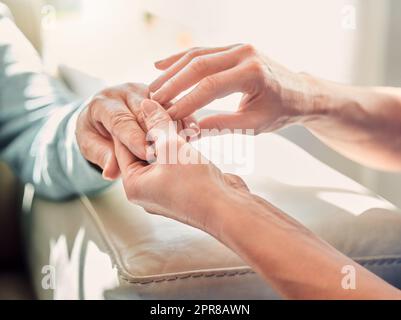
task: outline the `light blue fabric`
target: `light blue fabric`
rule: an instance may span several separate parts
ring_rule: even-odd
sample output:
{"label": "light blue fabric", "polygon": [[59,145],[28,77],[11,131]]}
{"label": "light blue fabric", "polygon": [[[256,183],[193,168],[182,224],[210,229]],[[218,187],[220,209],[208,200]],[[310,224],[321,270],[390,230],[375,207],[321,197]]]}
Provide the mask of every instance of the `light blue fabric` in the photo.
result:
{"label": "light blue fabric", "polygon": [[108,186],[110,182],[104,180],[99,172],[92,167],[83,157],[80,152],[75,137],[75,128],[77,116],[84,105],[82,101],[78,101],[58,80],[51,77],[43,72],[40,57],[29,42],[18,29],[10,18],[3,16],[0,10],[0,159],[6,161],[24,183],[32,183],[37,194],[52,199],[62,199],[81,193],[89,194],[97,192]]}

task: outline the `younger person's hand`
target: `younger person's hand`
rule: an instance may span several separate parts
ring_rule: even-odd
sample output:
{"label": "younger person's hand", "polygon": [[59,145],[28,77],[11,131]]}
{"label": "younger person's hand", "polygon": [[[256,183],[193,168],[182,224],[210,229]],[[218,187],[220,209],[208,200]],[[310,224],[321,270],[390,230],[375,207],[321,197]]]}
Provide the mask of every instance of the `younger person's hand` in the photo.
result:
{"label": "younger person's hand", "polygon": [[213,115],[200,122],[200,127],[210,129],[253,129],[258,133],[277,129],[298,119],[300,115],[307,114],[311,102],[307,100],[310,87],[302,74],[294,73],[262,55],[252,45],[233,45],[219,48],[194,48],[182,53],[175,55],[154,64],[158,68],[165,72],[149,86],[152,98],[162,104],[166,103],[177,97],[180,93],[196,85],[194,89],[173,104],[169,109],[169,113],[173,119],[180,119],[191,114],[214,100],[236,92],[243,92],[243,97],[236,113]]}

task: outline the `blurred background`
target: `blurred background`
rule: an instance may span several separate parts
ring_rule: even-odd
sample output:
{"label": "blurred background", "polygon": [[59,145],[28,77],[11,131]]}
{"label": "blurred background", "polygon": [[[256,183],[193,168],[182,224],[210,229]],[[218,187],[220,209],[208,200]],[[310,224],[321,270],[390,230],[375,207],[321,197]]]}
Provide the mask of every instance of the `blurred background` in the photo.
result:
{"label": "blurred background", "polygon": [[[64,78],[77,93],[85,97],[105,84],[112,84],[127,81],[150,82],[158,73],[153,67],[153,62],[172,53],[193,46],[211,46],[241,42],[253,44],[268,56],[296,71],[303,71],[331,80],[349,84],[401,86],[401,0],[245,0],[206,0],[198,1],[176,0],[4,0],[14,13],[17,23],[42,54],[47,70]],[[326,147],[302,128],[292,127],[279,132],[300,145],[321,160],[377,192],[400,207],[401,175],[372,171],[346,159]],[[235,109],[237,96],[215,102],[210,108]]]}

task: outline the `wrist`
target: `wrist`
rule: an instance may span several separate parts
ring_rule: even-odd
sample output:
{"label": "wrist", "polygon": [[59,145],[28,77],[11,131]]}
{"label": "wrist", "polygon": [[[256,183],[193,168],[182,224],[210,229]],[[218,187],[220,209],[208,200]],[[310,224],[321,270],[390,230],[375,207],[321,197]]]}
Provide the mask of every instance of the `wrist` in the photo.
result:
{"label": "wrist", "polygon": [[231,231],[233,225],[236,225],[241,216],[246,212],[246,209],[253,200],[253,196],[249,191],[240,189],[231,188],[222,191],[220,190],[212,194],[207,200],[202,202],[207,206],[201,210],[199,214],[203,217],[202,222],[203,220],[202,227],[203,231],[207,232],[217,239],[225,243],[228,235],[227,233]]}
{"label": "wrist", "polygon": [[297,74],[298,76],[302,94],[296,105],[297,113],[298,116],[296,120],[298,123],[302,123],[310,121],[314,119],[327,113],[328,102],[330,101],[331,90],[328,85],[324,83],[321,79],[315,77],[307,73],[302,72]]}
{"label": "wrist", "polygon": [[217,208],[219,212],[217,215],[218,218],[215,222],[215,230],[217,234],[213,234],[221,241],[231,248],[236,248],[242,241],[250,236],[250,230],[254,230],[255,226],[260,226],[260,222],[264,223],[265,217],[270,214],[270,204],[257,196],[247,191],[242,191],[238,192],[233,192],[220,199],[214,208]]}
{"label": "wrist", "polygon": [[297,73],[291,72],[287,72],[284,76],[280,77],[285,80],[280,85],[280,107],[282,114],[281,122],[286,125],[295,124],[304,124],[326,113],[331,89],[322,80],[304,72]]}
{"label": "wrist", "polygon": [[359,95],[358,88],[346,86],[322,79],[317,78],[307,73],[300,73],[305,90],[305,93],[301,102],[299,115],[297,122],[311,129],[318,129],[324,122],[344,118],[344,113],[350,110],[355,110],[352,112],[359,110],[359,101],[355,97]]}

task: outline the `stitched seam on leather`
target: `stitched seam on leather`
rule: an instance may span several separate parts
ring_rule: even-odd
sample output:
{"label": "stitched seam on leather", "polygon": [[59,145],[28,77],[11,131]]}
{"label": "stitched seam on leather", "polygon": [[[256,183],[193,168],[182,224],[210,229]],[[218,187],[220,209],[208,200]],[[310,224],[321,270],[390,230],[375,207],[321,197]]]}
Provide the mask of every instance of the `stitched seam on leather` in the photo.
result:
{"label": "stitched seam on leather", "polygon": [[[134,281],[136,280],[128,279],[123,277],[122,279],[128,283],[138,285],[145,285],[155,283],[168,282],[173,281],[190,279],[199,278],[224,277],[241,276],[251,274],[255,274],[255,271],[251,270],[246,271],[238,272],[213,273],[209,273],[189,275],[163,278],[152,280]],[[370,258],[354,258],[355,261],[364,266],[383,265],[388,265],[401,264],[401,257],[374,257]]]}
{"label": "stitched seam on leather", "polygon": [[221,274],[227,274],[228,277],[230,274],[237,275],[235,274],[241,275],[247,273],[255,273],[250,268],[245,266],[241,267],[228,267],[225,269],[237,268],[241,268],[240,272],[231,270],[225,271],[210,269],[214,271],[194,270],[188,271],[184,274],[178,275],[177,276],[167,275],[163,277],[163,275],[155,276],[155,279],[151,279],[149,275],[150,279],[134,280],[135,276],[129,272],[124,264],[119,252],[115,247],[113,240],[107,234],[104,230],[104,227],[90,201],[86,196],[81,196],[80,200],[92,220],[96,225],[98,233],[103,241],[114,266],[117,268],[120,278],[125,281],[131,283],[148,283],[166,281],[171,281],[180,279],[191,278],[206,277],[210,275],[210,277],[217,276]]}
{"label": "stitched seam on leather", "polygon": [[197,274],[181,276],[169,277],[151,280],[146,280],[138,281],[122,277],[122,279],[126,282],[130,284],[139,285],[145,285],[157,283],[177,281],[180,280],[194,279],[201,278],[213,278],[211,277],[218,278],[227,277],[242,276],[251,274],[255,274],[255,271],[251,270],[247,270],[245,271],[233,272],[213,273],[209,273]]}
{"label": "stitched seam on leather", "polygon": [[[129,277],[135,277],[121,268],[122,267],[125,269],[118,251],[116,252],[113,241],[101,230],[98,230],[100,235],[103,240],[109,254],[120,275],[121,279],[130,284],[143,285],[168,281],[173,281],[198,278],[225,277],[239,276],[251,274],[255,274],[254,270],[237,271],[201,273],[189,274],[178,276],[146,280],[135,280],[127,278]],[[380,257],[362,257],[354,258],[352,259],[363,266],[388,265],[401,264],[401,256],[386,256]],[[96,211],[95,210],[96,217],[93,216],[93,212],[88,207],[87,201],[90,205],[90,200],[86,197],[80,197],[80,200],[86,210],[92,218],[94,222],[98,227],[98,229],[102,229],[101,223],[98,219]],[[195,270],[191,272],[196,272]]]}

